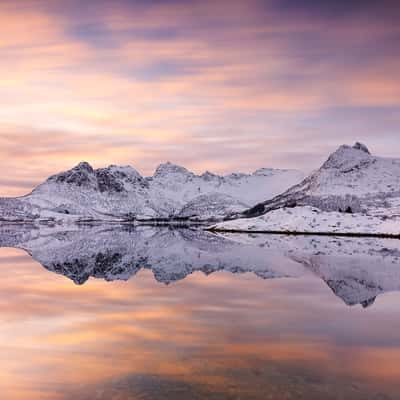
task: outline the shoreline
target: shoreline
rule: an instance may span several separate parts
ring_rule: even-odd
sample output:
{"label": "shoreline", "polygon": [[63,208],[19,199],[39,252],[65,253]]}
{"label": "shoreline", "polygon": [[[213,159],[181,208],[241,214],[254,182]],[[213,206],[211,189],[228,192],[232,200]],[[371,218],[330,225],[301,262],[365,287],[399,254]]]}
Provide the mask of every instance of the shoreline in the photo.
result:
{"label": "shoreline", "polygon": [[276,235],[297,236],[329,236],[346,237],[375,238],[400,239],[400,234],[365,232],[340,232],[318,231],[298,231],[276,230],[257,230],[235,229],[230,229],[218,228],[214,226],[209,226],[207,222],[157,221],[127,221],[111,220],[71,221],[64,223],[49,221],[10,221],[0,220],[0,226],[34,226],[39,229],[41,227],[58,227],[75,225],[76,227],[82,226],[117,225],[132,226],[132,227],[139,226],[167,227],[176,228],[193,228],[212,233],[221,234],[225,233],[248,234]]}
{"label": "shoreline", "polygon": [[280,235],[295,236],[328,236],[351,237],[366,237],[383,238],[400,239],[400,234],[371,233],[361,232],[357,233],[347,232],[334,232],[318,231],[314,232],[306,231],[288,231],[266,230],[251,230],[231,229],[215,228],[211,227],[204,230],[215,233],[228,233],[251,234]]}

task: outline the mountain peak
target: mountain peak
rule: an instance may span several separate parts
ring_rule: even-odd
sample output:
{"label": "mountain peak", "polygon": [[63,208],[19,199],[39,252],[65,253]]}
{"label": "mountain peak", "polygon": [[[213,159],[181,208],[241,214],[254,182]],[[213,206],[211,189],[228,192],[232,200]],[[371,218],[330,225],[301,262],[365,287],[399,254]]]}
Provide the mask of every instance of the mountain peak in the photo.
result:
{"label": "mountain peak", "polygon": [[361,167],[361,165],[364,165],[373,159],[367,147],[361,143],[357,142],[354,146],[344,145],[340,146],[335,152],[330,155],[326,162],[322,165],[321,169],[336,169],[343,170],[344,172],[357,166]]}
{"label": "mountain peak", "polygon": [[167,163],[163,163],[158,166],[153,176],[155,177],[164,176],[170,174],[176,174],[191,175],[192,173],[190,172],[185,168],[181,166],[174,164],[169,161],[165,162]]}
{"label": "mountain peak", "polygon": [[95,186],[95,181],[96,179],[94,175],[94,171],[90,164],[86,162],[81,162],[71,169],[67,171],[54,175],[48,179],[51,182],[61,183],[74,184],[78,186]]}
{"label": "mountain peak", "polygon": [[94,171],[93,167],[87,162],[86,161],[82,161],[74,167],[73,170],[81,170],[85,171],[89,173],[93,173]]}
{"label": "mountain peak", "polygon": [[311,206],[323,211],[331,211],[361,213],[381,216],[386,215],[396,215],[400,197],[399,187],[400,183],[400,159],[379,157],[371,155],[368,149],[364,144],[358,142],[353,146],[343,145],[333,152],[321,167],[312,173],[300,183],[293,186],[285,192],[246,211],[243,215],[247,217],[257,216],[278,208]]}

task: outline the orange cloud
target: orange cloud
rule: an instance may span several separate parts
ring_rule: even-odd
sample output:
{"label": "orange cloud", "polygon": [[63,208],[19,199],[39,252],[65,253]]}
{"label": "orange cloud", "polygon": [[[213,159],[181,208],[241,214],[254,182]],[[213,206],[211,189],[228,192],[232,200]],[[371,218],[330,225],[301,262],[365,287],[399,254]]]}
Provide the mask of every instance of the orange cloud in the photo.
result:
{"label": "orange cloud", "polygon": [[[360,120],[359,108],[399,108],[398,54],[389,47],[399,31],[398,27],[379,20],[372,26],[370,20],[364,16],[337,19],[311,18],[302,13],[294,14],[277,10],[273,5],[257,2],[225,2],[177,3],[129,6],[118,2],[113,6],[103,3],[80,12],[56,2],[27,1],[18,7],[6,1],[0,7],[0,95],[4,100],[0,110],[1,170],[11,171],[16,159],[24,159],[28,167],[15,172],[12,180],[0,182],[1,195],[23,194],[29,182],[34,182],[84,159],[100,166],[109,163],[129,163],[149,174],[157,164],[168,159],[185,164],[199,172],[214,166],[217,172],[227,172],[231,169],[252,170],[276,162],[276,151],[284,152],[288,143],[298,143],[298,157],[282,155],[280,167],[318,167],[300,150],[302,143],[296,138],[311,133],[317,149],[333,138],[329,128],[337,121],[332,109],[348,109],[349,126]],[[357,130],[345,130],[342,135],[350,141],[374,138],[372,129],[364,117]],[[391,128],[384,131],[392,144],[395,140],[396,122],[392,122]],[[383,114],[376,117],[376,125],[387,123],[388,119]],[[13,138],[13,150],[9,148],[10,134]],[[279,147],[272,150],[266,146],[272,143]],[[379,146],[378,139],[373,139],[372,145]],[[390,145],[388,153],[398,149]]]}

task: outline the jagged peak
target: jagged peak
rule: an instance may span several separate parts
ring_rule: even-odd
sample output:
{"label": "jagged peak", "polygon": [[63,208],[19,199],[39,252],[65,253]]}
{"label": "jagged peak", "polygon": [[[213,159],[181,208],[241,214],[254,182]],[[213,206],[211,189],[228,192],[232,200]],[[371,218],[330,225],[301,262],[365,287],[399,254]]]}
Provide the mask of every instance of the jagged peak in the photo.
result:
{"label": "jagged peak", "polygon": [[71,184],[75,184],[78,186],[90,185],[91,186],[95,185],[96,179],[94,175],[94,170],[91,165],[87,162],[81,162],[71,169],[57,174],[50,177],[47,181],[49,182],[64,183]]}
{"label": "jagged peak", "polygon": [[354,146],[344,145],[340,146],[335,152],[331,154],[327,160],[320,169],[329,169],[333,168],[338,169],[346,169],[351,168],[362,163],[367,162],[373,158],[370,153],[367,147],[361,143],[357,142]]}
{"label": "jagged peak", "polygon": [[144,178],[133,167],[129,166],[123,166],[111,165],[106,168],[98,169],[95,171],[97,179],[99,190],[102,192],[122,192],[127,190],[126,183],[133,184],[139,183],[142,187],[147,185]]}
{"label": "jagged peak", "polygon": [[49,181],[58,183],[73,184],[97,190],[97,188],[101,192],[120,192],[125,191],[124,182],[129,182],[133,184],[137,182],[144,184],[144,179],[135,169],[130,166],[121,166],[113,165],[103,168],[99,168],[94,170],[90,164],[86,162],[81,162],[71,169],[53,176],[49,178]]}
{"label": "jagged peak", "polygon": [[89,173],[93,173],[94,171],[93,167],[87,162],[86,161],[82,161],[74,167],[73,170],[81,170],[85,171]]}
{"label": "jagged peak", "polygon": [[174,164],[169,161],[166,162],[161,164],[157,167],[153,176],[154,177],[167,175],[165,174],[177,174],[192,175],[192,173],[185,168],[181,166]]}

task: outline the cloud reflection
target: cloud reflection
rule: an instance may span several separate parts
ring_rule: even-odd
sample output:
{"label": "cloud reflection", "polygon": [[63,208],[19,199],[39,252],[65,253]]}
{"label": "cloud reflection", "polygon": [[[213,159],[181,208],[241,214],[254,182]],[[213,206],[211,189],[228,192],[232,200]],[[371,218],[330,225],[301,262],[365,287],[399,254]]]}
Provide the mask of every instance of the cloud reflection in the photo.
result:
{"label": "cloud reflection", "polygon": [[127,282],[107,282],[92,279],[85,286],[78,286],[61,276],[50,273],[18,250],[2,248],[0,252],[1,267],[0,278],[2,295],[1,310],[0,381],[5,399],[61,399],[70,397],[85,399],[96,393],[125,396],[159,390],[154,396],[162,396],[173,387],[180,387],[183,393],[197,393],[207,399],[207,393],[221,394],[221,399],[234,394],[255,399],[261,393],[296,393],[300,390],[313,398],[328,390],[337,395],[365,398],[366,393],[398,393],[398,367],[400,359],[400,343],[395,333],[400,327],[392,305],[398,302],[398,295],[382,296],[371,310],[343,307],[322,281],[309,278],[264,281],[250,274],[234,275],[222,272],[207,276],[196,273],[170,286],[158,284],[149,272],[143,271]]}

